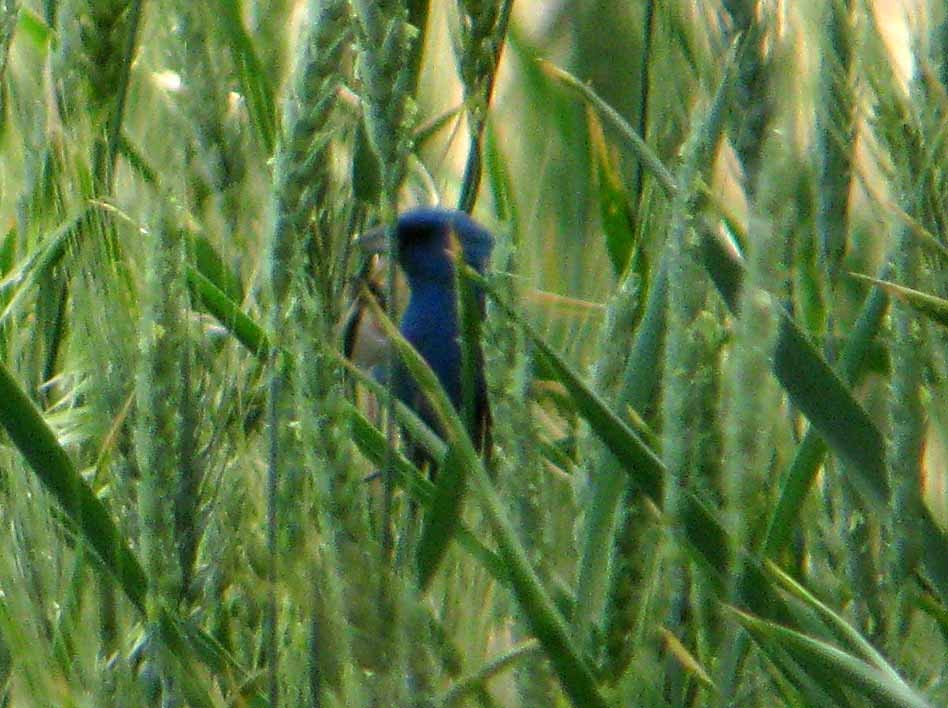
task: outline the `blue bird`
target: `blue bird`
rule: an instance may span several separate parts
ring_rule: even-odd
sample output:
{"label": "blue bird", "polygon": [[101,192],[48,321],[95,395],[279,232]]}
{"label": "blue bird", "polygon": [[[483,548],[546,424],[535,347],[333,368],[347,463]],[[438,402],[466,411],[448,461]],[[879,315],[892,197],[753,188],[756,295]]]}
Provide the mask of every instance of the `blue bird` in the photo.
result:
{"label": "blue bird", "polygon": [[[459,245],[465,262],[482,275],[486,270],[493,245],[491,233],[461,211],[427,207],[414,209],[401,215],[396,224],[397,261],[407,281],[410,292],[409,301],[400,321],[400,331],[432,368],[456,409],[462,410],[462,360],[455,269],[452,251]],[[473,415],[468,422],[469,432],[478,450],[490,450],[490,416],[483,366],[483,354],[477,344],[473,372]],[[439,427],[435,416],[413,377],[399,361],[393,374],[393,389],[396,396],[415,411],[427,424],[437,431]],[[386,245],[384,227],[365,235],[359,242],[368,250],[381,253]],[[484,292],[475,286],[475,295],[480,314],[484,315]],[[353,346],[355,339],[351,331],[347,333],[347,346]]]}

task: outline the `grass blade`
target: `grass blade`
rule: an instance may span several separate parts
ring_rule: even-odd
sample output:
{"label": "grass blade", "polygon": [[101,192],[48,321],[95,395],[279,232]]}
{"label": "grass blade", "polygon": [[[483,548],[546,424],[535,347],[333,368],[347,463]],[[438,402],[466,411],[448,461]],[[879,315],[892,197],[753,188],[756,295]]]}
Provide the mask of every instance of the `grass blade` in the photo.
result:
{"label": "grass blade", "polygon": [[[856,474],[851,481],[864,499],[876,509],[884,509],[889,493],[883,438],[878,429],[841,380],[832,370],[788,314],[779,308],[780,324],[774,353],[773,370],[779,382],[794,403],[837,455],[847,460]],[[706,268],[720,293],[731,309],[735,309],[743,277],[743,267],[737,255],[729,251],[715,234],[706,232],[702,240]]]}
{"label": "grass blade", "polygon": [[778,644],[794,657],[813,679],[822,684],[822,688],[831,692],[843,686],[859,693],[872,700],[874,705],[898,708],[926,708],[929,704],[918,694],[900,679],[892,677],[889,673],[827,643],[773,623],[765,621],[748,614],[732,609],[738,620],[757,642]]}
{"label": "grass blade", "polygon": [[[353,405],[347,403],[343,406],[347,412],[352,429],[353,439],[360,450],[372,463],[381,466],[390,460],[397,475],[396,482],[420,504],[430,508],[435,496],[434,485],[406,458],[396,451],[388,452],[388,442],[385,435],[369,422],[361,412]],[[481,543],[473,533],[461,523],[456,530],[456,537],[459,545],[473,557],[499,582],[506,585],[510,583],[509,573],[500,557]]]}
{"label": "grass blade", "polygon": [[254,321],[225,293],[205,276],[193,267],[188,267],[186,274],[188,285],[198,300],[248,351],[264,360],[268,358],[271,347],[268,337],[261,327]]}
{"label": "grass blade", "polygon": [[[765,554],[770,557],[777,555],[786,545],[799,515],[803,502],[823,459],[827,447],[821,436],[811,427],[799,446],[782,483],[780,495],[769,522],[764,544]],[[840,360],[839,373],[844,382],[849,385],[854,385],[864,367],[869,347],[879,329],[888,306],[888,298],[881,289],[876,288],[871,291],[847,341]]]}
{"label": "grass blade", "polygon": [[607,250],[615,273],[618,277],[624,273],[632,255],[635,244],[634,222],[631,209],[631,201],[627,193],[614,157],[609,150],[601,124],[595,112],[588,107],[587,120],[596,178],[600,217],[605,234]]}
{"label": "grass blade", "polygon": [[94,550],[106,568],[116,579],[135,608],[144,612],[147,582],[143,569],[113,522],[105,506],[95,495],[78,473],[39,411],[13,378],[4,365],[0,363],[0,421],[12,441],[77,530],[78,538]]}
{"label": "grass blade", "polygon": [[217,23],[222,29],[238,71],[241,90],[246,100],[251,123],[255,129],[258,140],[266,155],[272,155],[275,147],[276,125],[274,91],[255,51],[253,43],[244,26],[241,14],[241,3],[228,0],[215,3]]}
{"label": "grass blade", "polygon": [[833,630],[837,637],[860,655],[862,659],[889,675],[893,680],[902,681],[897,673],[879,652],[857,631],[839,615],[813,595],[803,586],[773,563],[769,561],[766,566],[767,575],[775,580],[784,589],[813,609],[822,617]]}
{"label": "grass blade", "polygon": [[459,465],[464,467],[493,531],[501,556],[509,569],[513,592],[531,629],[544,648],[564,690],[578,706],[605,706],[606,702],[599,692],[592,674],[573,642],[565,622],[533,569],[512,525],[503,510],[501,502],[464,426],[434,373],[422,358],[400,334],[395,326],[374,302],[370,301],[376,318],[395,347],[400,358],[425,394],[439,418],[450,444],[455,447]]}
{"label": "grass blade", "polygon": [[40,280],[49,276],[49,271],[60,261],[72,239],[76,237],[82,230],[90,226],[95,207],[87,207],[75,217],[62,225],[45,239],[39,248],[0,282],[0,294],[10,288],[16,288],[0,315],[0,326],[8,321],[18,307],[22,299]]}
{"label": "grass blade", "polygon": [[945,607],[948,608],[948,534],[933,518],[927,506],[922,505],[921,525],[922,547],[922,553],[926,569]]}
{"label": "grass blade", "polygon": [[416,553],[416,562],[419,586],[424,592],[427,588],[447,550],[448,543],[454,536],[460,525],[460,516],[465,484],[464,469],[458,457],[457,448],[452,446],[441,464],[437,481],[434,486],[434,493],[430,503]]}
{"label": "grass blade", "polygon": [[853,277],[875,285],[883,289],[890,295],[904,302],[921,314],[944,326],[948,327],[948,300],[891,282],[856,273],[849,273]]}

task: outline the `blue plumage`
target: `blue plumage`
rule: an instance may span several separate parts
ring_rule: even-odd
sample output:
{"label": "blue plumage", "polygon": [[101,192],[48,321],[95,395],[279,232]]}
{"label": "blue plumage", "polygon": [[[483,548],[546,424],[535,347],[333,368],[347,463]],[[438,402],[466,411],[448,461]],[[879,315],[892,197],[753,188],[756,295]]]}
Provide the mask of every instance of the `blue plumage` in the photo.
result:
{"label": "blue plumage", "polygon": [[[462,404],[462,364],[456,283],[451,249],[460,246],[465,262],[480,273],[485,272],[493,245],[492,235],[463,212],[438,208],[419,208],[405,213],[398,219],[396,233],[398,262],[406,277],[410,290],[410,300],[400,322],[400,331],[429,364],[458,410]],[[474,405],[473,428],[469,431],[478,447],[485,445],[489,431],[489,412],[481,351],[478,345],[474,369]],[[394,389],[397,396],[416,410],[427,423],[436,427],[436,422],[412,375],[400,364],[395,370]],[[482,315],[484,307],[484,294],[478,289],[475,294]]]}
{"label": "blue plumage", "polygon": [[[424,207],[402,213],[396,224],[397,261],[406,278],[410,291],[409,301],[400,321],[400,331],[428,363],[445,389],[456,409],[462,410],[462,354],[453,248],[460,248],[466,263],[482,274],[486,271],[494,240],[489,232],[461,211]],[[476,347],[473,375],[473,415],[469,423],[469,432],[479,449],[488,449],[490,419],[480,344]],[[411,374],[398,362],[394,371],[393,386],[396,396],[413,408],[426,423],[438,431],[437,420]],[[367,327],[365,320],[357,311],[347,328],[346,339],[347,355],[355,350],[360,327]],[[380,229],[360,240],[372,250],[382,250],[385,244],[384,231]],[[484,294],[475,287],[476,300],[482,316],[484,311]]]}

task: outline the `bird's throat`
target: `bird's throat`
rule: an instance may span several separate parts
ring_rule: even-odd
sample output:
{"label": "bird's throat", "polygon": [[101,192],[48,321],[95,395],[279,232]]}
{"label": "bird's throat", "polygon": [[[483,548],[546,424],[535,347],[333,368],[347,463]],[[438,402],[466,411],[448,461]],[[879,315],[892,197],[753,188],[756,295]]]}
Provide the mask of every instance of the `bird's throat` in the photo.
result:
{"label": "bird's throat", "polygon": [[457,297],[453,282],[431,281],[411,283],[411,296],[401,321],[402,334],[416,346],[422,342],[434,338],[454,339],[458,333]]}

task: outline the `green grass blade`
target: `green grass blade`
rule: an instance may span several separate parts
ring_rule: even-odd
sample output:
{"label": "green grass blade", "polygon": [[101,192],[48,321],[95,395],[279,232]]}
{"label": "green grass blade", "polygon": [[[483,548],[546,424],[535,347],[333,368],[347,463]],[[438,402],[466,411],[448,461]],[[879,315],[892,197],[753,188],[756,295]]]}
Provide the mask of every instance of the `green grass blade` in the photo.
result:
{"label": "green grass blade", "polygon": [[605,101],[589,86],[578,79],[568,72],[544,60],[540,65],[552,77],[580,94],[611,125],[616,128],[645,168],[649,170],[668,195],[675,193],[678,187],[674,176],[655,153],[617,111]]}
{"label": "green grass blade", "polygon": [[[363,414],[353,405],[347,402],[342,406],[346,411],[352,430],[352,437],[359,449],[372,463],[380,466],[388,462],[392,464],[397,476],[396,481],[413,499],[426,508],[431,508],[435,499],[435,486],[406,458],[396,451],[389,452],[386,436],[367,420]],[[456,537],[460,546],[473,557],[498,581],[504,584],[510,584],[509,574],[501,559],[484,545],[462,523],[456,530]]]}
{"label": "green grass blade", "polygon": [[[798,448],[785,475],[781,488],[780,495],[769,522],[764,544],[764,554],[770,557],[777,555],[786,545],[798,518],[805,498],[822,462],[827,447],[821,436],[812,428],[807,432]],[[872,342],[881,325],[888,306],[888,298],[880,288],[872,289],[846,343],[840,360],[839,373],[845,384],[854,385],[865,366],[867,353]]]}
{"label": "green grass blade", "polygon": [[578,706],[605,706],[606,702],[599,692],[592,674],[572,640],[565,622],[531,566],[528,557],[502,507],[501,502],[464,426],[430,367],[402,336],[376,303],[369,301],[376,317],[394,346],[399,356],[428,399],[439,418],[450,444],[455,447],[458,464],[464,467],[478,497],[483,511],[491,526],[502,558],[509,569],[513,592],[532,631],[543,646],[564,690]]}
{"label": "green grass blade", "polygon": [[465,268],[465,275],[477,282],[512,321],[522,328],[544,366],[566,389],[573,400],[578,412],[589,424],[610,450],[629,470],[634,480],[646,495],[659,503],[662,498],[664,468],[660,459],[641,439],[573,370],[566,361],[551,348],[528,322],[515,311],[487,282],[471,269]]}
{"label": "green grass blade", "polygon": [[425,517],[424,524],[416,553],[416,562],[419,586],[422,590],[426,590],[447,550],[448,541],[453,538],[460,525],[461,506],[464,494],[465,478],[462,465],[455,447],[449,447],[447,455],[439,468],[438,478],[434,486],[434,494]]}
{"label": "green grass blade", "polygon": [[926,708],[929,704],[916,692],[900,679],[891,677],[889,673],[827,643],[795,631],[736,610],[732,610],[741,624],[758,643],[777,643],[794,657],[825,690],[834,691],[843,686],[872,700],[873,705],[897,708]]}
{"label": "green grass blade", "polygon": [[204,234],[187,232],[184,236],[187,240],[189,256],[197,270],[234,302],[238,303],[242,301],[244,296],[243,285],[238,274],[229,268],[219,254],[214,246]]}
{"label": "green grass blade", "polygon": [[[412,441],[419,444],[430,454],[433,459],[442,459],[447,451],[447,447],[442,439],[412,410],[401,401],[395,400],[395,415],[398,421]],[[384,400],[386,387],[336,351],[329,349],[326,353],[351,374],[359,384],[365,387],[379,400]]]}
{"label": "green grass blade", "polygon": [[773,642],[758,642],[758,647],[774,666],[772,678],[783,695],[786,705],[801,706],[808,708],[838,708],[851,705],[846,696],[839,687],[814,679],[784,648]]}
{"label": "green grass blade", "polygon": [[146,578],[142,568],[112,520],[105,506],[95,495],[75,469],[65,450],[60,446],[53,432],[43,419],[42,415],[4,366],[0,363],[0,421],[14,444],[32,468],[44,486],[55,499],[69,520],[75,524],[79,539],[93,549],[137,609],[144,611],[145,604]]}
{"label": "green grass blade", "polygon": [[[773,363],[774,374],[791,399],[836,454],[850,462],[855,475],[850,480],[864,499],[876,509],[884,509],[889,493],[883,439],[872,420],[786,312],[779,308],[780,321]],[[720,294],[733,310],[736,306],[743,276],[743,268],[736,254],[729,252],[716,235],[705,232],[702,244],[706,267]]]}
{"label": "green grass blade", "polygon": [[769,561],[766,566],[767,575],[775,580],[785,590],[816,611],[819,616],[824,619],[840,640],[844,642],[863,659],[887,674],[892,680],[902,682],[895,670],[875,648],[854,628],[839,615],[813,595],[803,586],[773,563]]}
{"label": "green grass blade", "polygon": [[852,465],[855,473],[850,479],[854,487],[873,508],[884,509],[889,495],[889,488],[884,453],[884,442],[880,432],[868,415],[787,314],[783,313],[774,356],[774,373],[792,400],[824,438],[833,451]]}
{"label": "green grass blade", "polygon": [[891,282],[856,273],[849,273],[853,277],[871,283],[883,289],[890,295],[897,298],[907,304],[921,314],[925,315],[935,322],[948,328],[948,300]]}
{"label": "green grass blade", "polygon": [[634,221],[632,216],[631,203],[614,157],[610,152],[601,125],[595,112],[590,109],[587,113],[587,120],[593,154],[598,197],[600,218],[605,235],[607,249],[615,275],[620,276],[624,273],[631,258],[635,243]]}
{"label": "green grass blade", "polygon": [[463,700],[468,695],[482,688],[488,680],[506,670],[519,661],[540,651],[540,647],[535,640],[529,640],[518,645],[503,654],[491,660],[471,675],[460,678],[452,687],[441,696],[438,705],[447,706],[464,705]]}
{"label": "green grass blade", "polygon": [[34,286],[42,279],[49,277],[50,270],[59,263],[72,239],[91,224],[91,220],[95,207],[87,207],[71,220],[65,223],[44,239],[42,245],[31,254],[6,277],[0,283],[0,294],[11,288],[15,290],[0,315],[0,326],[8,321],[17,310],[23,297],[33,290]]}
{"label": "green grass blade", "polygon": [[552,370],[558,381],[567,388],[582,416],[614,454],[630,471],[643,491],[654,499],[661,500],[663,465],[655,454],[628,425],[613,412],[582,380],[565,361],[546,344],[526,322],[520,321],[546,365]]}
{"label": "green grass blade", "polygon": [[188,267],[186,275],[188,284],[195,296],[208,312],[216,318],[248,351],[264,360],[268,358],[271,347],[268,337],[261,327],[254,321],[232,300],[225,293],[203,274],[193,267]]}
{"label": "green grass blade", "polygon": [[235,64],[237,68],[241,91],[247,103],[251,123],[254,127],[257,138],[266,155],[272,155],[275,147],[276,126],[275,93],[254,48],[253,43],[244,26],[241,15],[242,3],[231,0],[222,0],[215,3],[217,24],[221,27]]}

